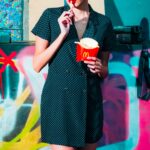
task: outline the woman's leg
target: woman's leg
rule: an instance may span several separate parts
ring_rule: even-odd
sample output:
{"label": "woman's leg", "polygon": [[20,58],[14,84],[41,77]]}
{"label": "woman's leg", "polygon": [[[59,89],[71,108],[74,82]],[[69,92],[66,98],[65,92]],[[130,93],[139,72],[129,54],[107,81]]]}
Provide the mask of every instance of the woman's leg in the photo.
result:
{"label": "woman's leg", "polygon": [[72,147],[63,145],[59,145],[51,144],[50,146],[50,150],[78,150],[74,147]]}
{"label": "woman's leg", "polygon": [[96,150],[97,144],[98,143],[87,143],[85,147],[79,148],[76,150]]}

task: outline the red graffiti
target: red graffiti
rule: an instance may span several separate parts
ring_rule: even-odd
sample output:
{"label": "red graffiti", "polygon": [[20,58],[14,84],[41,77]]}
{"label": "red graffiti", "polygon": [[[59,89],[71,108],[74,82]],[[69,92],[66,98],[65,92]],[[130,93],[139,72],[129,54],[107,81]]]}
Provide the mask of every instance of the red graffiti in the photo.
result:
{"label": "red graffiti", "polygon": [[12,52],[9,56],[6,55],[2,49],[0,49],[0,56],[2,56],[0,59],[0,63],[2,63],[2,67],[0,69],[0,88],[2,96],[2,99],[4,99],[4,92],[2,82],[2,74],[5,70],[7,65],[11,65],[9,66],[12,67],[12,68],[16,73],[18,70],[15,65],[12,59],[12,58],[16,56],[16,52]]}
{"label": "red graffiti", "polygon": [[0,58],[0,63],[3,63],[2,67],[0,69],[0,73],[4,72],[7,65],[10,65],[15,72],[17,72],[18,71],[13,61],[12,62],[12,58],[16,56],[16,52],[15,51],[13,52],[8,56],[6,55],[2,49],[0,49],[0,56],[2,56],[2,58]]}

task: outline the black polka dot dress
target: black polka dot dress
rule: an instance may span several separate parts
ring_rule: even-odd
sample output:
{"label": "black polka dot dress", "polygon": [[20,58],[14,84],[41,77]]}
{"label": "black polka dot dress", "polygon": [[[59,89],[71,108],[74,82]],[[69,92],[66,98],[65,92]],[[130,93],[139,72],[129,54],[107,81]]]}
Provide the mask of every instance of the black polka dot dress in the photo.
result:
{"label": "black polka dot dress", "polygon": [[[41,100],[41,140],[46,143],[53,144],[70,146],[75,147],[84,147],[86,143],[93,143],[98,141],[102,137],[103,117],[102,100],[102,96],[100,86],[101,79],[97,75],[93,74],[88,70],[86,65],[82,62],[76,62],[76,48],[75,41],[79,41],[76,30],[74,25],[71,25],[69,33],[67,37],[61,45],[59,49],[52,59],[48,63],[48,74],[42,91]],[[101,46],[101,49],[98,55],[99,58],[101,55],[101,51],[106,51],[111,49],[112,39],[112,25],[110,20],[106,17],[94,11],[89,4],[90,11],[90,15],[86,30],[83,37],[90,37],[98,41]],[[63,7],[53,8],[49,8],[45,10],[40,18],[32,30],[32,33],[52,43],[58,36],[60,32],[60,29],[57,21],[59,16],[65,11],[69,10],[68,5]]]}

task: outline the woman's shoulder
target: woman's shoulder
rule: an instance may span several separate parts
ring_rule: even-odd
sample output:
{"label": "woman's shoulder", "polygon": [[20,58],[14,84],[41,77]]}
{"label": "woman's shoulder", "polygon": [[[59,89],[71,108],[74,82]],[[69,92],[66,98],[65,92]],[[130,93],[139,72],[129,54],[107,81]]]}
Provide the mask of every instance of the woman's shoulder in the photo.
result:
{"label": "woman's shoulder", "polygon": [[106,23],[111,23],[111,19],[107,16],[104,14],[94,11],[94,12],[96,16],[99,21],[102,21]]}
{"label": "woman's shoulder", "polygon": [[64,6],[60,6],[60,7],[46,8],[44,11],[44,13],[55,14],[61,14],[64,8]]}

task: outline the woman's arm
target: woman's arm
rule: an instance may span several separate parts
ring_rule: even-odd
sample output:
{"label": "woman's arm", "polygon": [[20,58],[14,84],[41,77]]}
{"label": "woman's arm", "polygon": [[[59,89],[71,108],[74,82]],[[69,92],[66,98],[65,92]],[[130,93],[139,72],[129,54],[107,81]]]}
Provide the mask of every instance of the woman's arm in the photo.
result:
{"label": "woman's arm", "polygon": [[60,33],[56,40],[51,44],[49,46],[49,42],[48,41],[43,39],[38,36],[36,36],[35,43],[35,52],[33,58],[33,67],[36,72],[40,72],[41,70],[48,62],[53,56],[56,52],[63,41],[65,37],[65,34],[61,33]]}
{"label": "woman's arm", "polygon": [[40,72],[41,70],[48,62],[54,55],[57,51],[64,40],[68,34],[69,32],[70,26],[72,23],[71,17],[72,18],[74,14],[73,14],[72,10],[70,10],[68,11],[66,13],[66,11],[62,13],[60,17],[59,16],[58,21],[60,28],[60,33],[54,42],[50,44],[48,40],[44,39],[37,35],[35,41],[35,52],[33,58],[33,68],[36,72]]}

